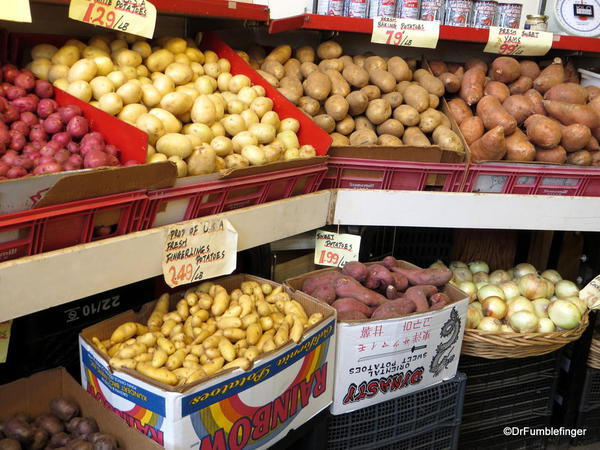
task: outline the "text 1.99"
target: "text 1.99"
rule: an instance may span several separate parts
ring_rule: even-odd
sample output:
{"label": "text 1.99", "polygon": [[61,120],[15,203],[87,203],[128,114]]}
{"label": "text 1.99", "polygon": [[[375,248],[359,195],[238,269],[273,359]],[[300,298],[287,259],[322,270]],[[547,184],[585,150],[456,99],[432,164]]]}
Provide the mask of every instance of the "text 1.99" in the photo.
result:
{"label": "text 1.99", "polygon": [[324,264],[339,267],[343,267],[345,264],[344,256],[340,257],[340,255],[334,252],[330,251],[322,250],[318,260],[318,264]]}

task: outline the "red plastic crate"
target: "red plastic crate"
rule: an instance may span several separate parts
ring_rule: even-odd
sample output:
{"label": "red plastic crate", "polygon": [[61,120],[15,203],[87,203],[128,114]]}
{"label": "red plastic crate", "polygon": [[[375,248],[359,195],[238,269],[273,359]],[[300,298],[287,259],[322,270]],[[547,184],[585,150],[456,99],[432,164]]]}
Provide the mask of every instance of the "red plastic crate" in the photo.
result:
{"label": "red plastic crate", "polygon": [[328,170],[319,189],[342,188],[396,190],[413,190],[417,191],[430,190],[440,190],[446,192],[459,192],[465,173],[465,164],[432,163],[351,158],[341,157],[333,157],[329,159]]}
{"label": "red plastic crate", "polygon": [[64,248],[71,246],[126,234],[139,228],[146,200],[145,191],[137,191],[57,205],[0,216],[0,262],[21,257]]}
{"label": "red plastic crate", "polygon": [[472,164],[469,168],[463,192],[499,193],[537,195],[585,196],[596,197],[600,196],[600,168],[543,165],[533,164],[503,164],[488,163],[484,164]]}
{"label": "red plastic crate", "polygon": [[319,164],[238,178],[201,183],[190,186],[184,186],[151,191],[146,194],[148,198],[140,230],[188,220],[276,200],[309,193],[316,191],[320,184],[327,169],[325,162]]}

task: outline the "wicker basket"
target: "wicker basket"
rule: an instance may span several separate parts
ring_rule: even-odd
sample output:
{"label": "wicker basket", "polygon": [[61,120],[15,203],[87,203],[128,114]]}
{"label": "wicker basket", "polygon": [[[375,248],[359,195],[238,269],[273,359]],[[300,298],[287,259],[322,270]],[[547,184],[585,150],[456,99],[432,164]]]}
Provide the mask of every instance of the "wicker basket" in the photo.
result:
{"label": "wicker basket", "polygon": [[583,334],[589,323],[588,313],[586,311],[580,324],[576,329],[559,331],[550,333],[496,333],[471,329],[465,330],[461,353],[472,356],[490,359],[513,358],[522,358],[543,355],[555,351],[569,343],[576,340]]}
{"label": "wicker basket", "polygon": [[600,332],[596,331],[593,336],[590,348],[589,353],[587,364],[590,368],[600,369]]}

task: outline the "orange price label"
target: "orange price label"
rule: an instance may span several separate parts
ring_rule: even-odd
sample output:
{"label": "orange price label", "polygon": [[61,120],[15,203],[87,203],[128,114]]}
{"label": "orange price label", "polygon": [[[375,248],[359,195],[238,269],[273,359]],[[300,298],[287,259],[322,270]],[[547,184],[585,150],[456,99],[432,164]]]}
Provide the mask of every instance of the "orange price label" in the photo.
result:
{"label": "orange price label", "polygon": [[347,262],[354,261],[358,261],[360,247],[361,237],[356,235],[335,233],[322,230],[317,230],[316,234],[315,249],[314,264],[318,265],[338,267],[343,267]]}
{"label": "orange price label", "polygon": [[90,24],[149,38],[153,37],[156,21],[156,7],[147,0],[71,0],[69,10],[69,18]]}
{"label": "orange price label", "polygon": [[197,282],[210,278],[231,273],[236,267],[238,233],[227,219],[214,219],[210,220],[196,220],[166,227],[162,261],[163,273],[166,283],[171,287]]}
{"label": "orange price label", "polygon": [[498,27],[490,27],[488,41],[484,51],[490,53],[495,53],[503,55],[518,56],[541,56],[547,54],[552,47],[553,39],[553,34],[548,32]]}
{"label": "orange price label", "polygon": [[424,21],[412,19],[404,19],[389,17],[377,17],[373,19],[373,30],[370,42],[396,46],[402,46],[426,48],[436,48],[439,37],[440,21]]}
{"label": "orange price label", "polygon": [[0,3],[0,20],[12,21],[19,22],[25,22],[32,23],[29,0],[2,0]]}

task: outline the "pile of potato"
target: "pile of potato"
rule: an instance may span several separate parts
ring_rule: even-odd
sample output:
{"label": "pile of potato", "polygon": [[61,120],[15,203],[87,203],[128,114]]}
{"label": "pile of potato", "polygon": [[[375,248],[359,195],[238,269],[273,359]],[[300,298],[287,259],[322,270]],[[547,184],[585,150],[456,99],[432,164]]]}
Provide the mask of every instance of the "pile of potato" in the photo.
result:
{"label": "pile of potato", "polygon": [[555,163],[565,163],[584,166],[600,166],[600,89],[596,87],[581,87],[576,70],[571,64],[564,65],[560,58],[555,58],[553,62],[542,70],[536,62],[528,60],[518,61],[514,58],[503,56],[495,59],[490,65],[478,59],[470,59],[464,66],[435,60],[430,63],[432,70],[445,85],[446,92],[459,94],[448,102],[449,106],[469,146],[474,161],[488,160],[537,161]]}
{"label": "pile of potato", "polygon": [[226,169],[235,169],[283,160],[315,157],[315,150],[311,145],[300,146],[297,135],[300,125],[296,119],[279,117],[273,110],[273,101],[267,97],[262,86],[253,86],[250,79],[242,74],[234,75],[230,73],[230,62],[211,51],[200,51],[191,40],[171,37],[159,38],[153,44],[133,35],[124,35],[120,38],[109,33],[91,37],[87,43],[72,39],[59,48],[49,44],[36,45],[31,52],[32,62],[27,66],[34,74],[77,97],[139,128],[149,135],[148,163],[169,160],[176,163],[179,176],[207,174]]}
{"label": "pile of potato", "polygon": [[249,369],[259,355],[276,349],[291,341],[299,343],[305,329],[321,321],[324,317],[320,312],[308,316],[300,303],[292,299],[280,286],[274,287],[269,284],[260,284],[255,281],[245,281],[236,289],[229,293],[223,286],[209,282],[205,282],[187,291],[174,310],[169,312],[170,298],[168,294],[162,294],[146,324],[127,322],[119,326],[107,340],[101,341],[96,337],[92,339],[98,350],[109,358],[110,365],[116,369],[126,368],[133,369],[146,376],[171,386],[182,386],[231,368]]}
{"label": "pile of potato", "polygon": [[405,145],[418,146],[429,146],[433,143],[446,150],[463,151],[463,144],[459,137],[452,131],[449,119],[437,109],[444,94],[444,84],[425,69],[416,69],[416,60],[405,60],[398,56],[383,58],[378,56],[360,55],[355,56],[343,55],[343,48],[337,42],[329,41],[320,44],[316,50],[306,45],[293,51],[290,45],[282,45],[267,54],[263,48],[254,46],[248,50],[251,65],[270,83],[308,115],[333,138],[333,146],[370,146],[374,145],[393,146]]}

